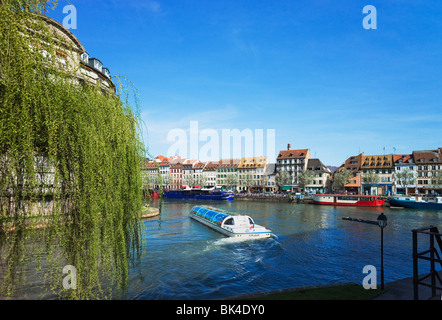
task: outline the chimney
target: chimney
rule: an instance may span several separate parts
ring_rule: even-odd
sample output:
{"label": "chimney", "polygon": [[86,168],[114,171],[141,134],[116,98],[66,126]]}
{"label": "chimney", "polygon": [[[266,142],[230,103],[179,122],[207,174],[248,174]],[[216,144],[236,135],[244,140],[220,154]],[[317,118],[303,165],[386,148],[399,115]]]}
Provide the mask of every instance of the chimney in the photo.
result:
{"label": "chimney", "polygon": [[291,150],[291,145],[289,143],[287,148],[289,149],[287,150]]}

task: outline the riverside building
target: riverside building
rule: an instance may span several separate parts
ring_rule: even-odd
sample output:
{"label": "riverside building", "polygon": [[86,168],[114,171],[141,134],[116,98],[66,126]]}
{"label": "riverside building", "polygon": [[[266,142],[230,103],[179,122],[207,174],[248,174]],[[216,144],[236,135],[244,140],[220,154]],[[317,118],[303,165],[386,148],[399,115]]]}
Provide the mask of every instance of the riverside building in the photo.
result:
{"label": "riverside building", "polygon": [[277,173],[285,171],[289,173],[291,177],[292,181],[292,186],[298,186],[298,177],[301,172],[305,171],[307,167],[308,161],[311,157],[309,149],[302,149],[292,150],[290,144],[288,144],[287,150],[280,151],[276,161],[276,169]]}

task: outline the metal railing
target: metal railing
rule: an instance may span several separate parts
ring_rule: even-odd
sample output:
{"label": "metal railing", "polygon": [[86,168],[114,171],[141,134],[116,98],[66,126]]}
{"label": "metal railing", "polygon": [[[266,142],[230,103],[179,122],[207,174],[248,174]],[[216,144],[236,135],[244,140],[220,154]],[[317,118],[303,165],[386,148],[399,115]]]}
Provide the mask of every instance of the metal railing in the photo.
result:
{"label": "metal railing", "polygon": [[[436,243],[442,253],[442,234],[440,234],[437,227],[432,226],[413,230],[412,229],[413,237],[413,274],[414,296],[414,300],[419,300],[419,285],[429,287],[431,288],[432,297],[436,296],[438,290],[442,290],[442,280],[436,269],[436,263],[439,263],[442,267],[442,261],[435,244]],[[418,252],[418,234],[427,235],[430,237],[430,248],[421,252]],[[418,266],[418,259],[429,261],[430,263],[430,273],[419,277]],[[425,282],[423,281],[430,278],[430,283]]]}

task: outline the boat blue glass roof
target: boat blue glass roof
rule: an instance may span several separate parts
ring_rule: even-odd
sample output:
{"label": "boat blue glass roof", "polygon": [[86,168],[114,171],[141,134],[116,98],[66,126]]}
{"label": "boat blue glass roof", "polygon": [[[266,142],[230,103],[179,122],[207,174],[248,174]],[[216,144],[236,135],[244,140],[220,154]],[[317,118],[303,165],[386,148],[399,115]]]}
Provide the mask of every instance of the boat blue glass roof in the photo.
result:
{"label": "boat blue glass roof", "polygon": [[217,224],[221,223],[225,219],[230,216],[230,215],[226,213],[220,212],[203,207],[196,206],[192,209],[194,213],[203,218]]}

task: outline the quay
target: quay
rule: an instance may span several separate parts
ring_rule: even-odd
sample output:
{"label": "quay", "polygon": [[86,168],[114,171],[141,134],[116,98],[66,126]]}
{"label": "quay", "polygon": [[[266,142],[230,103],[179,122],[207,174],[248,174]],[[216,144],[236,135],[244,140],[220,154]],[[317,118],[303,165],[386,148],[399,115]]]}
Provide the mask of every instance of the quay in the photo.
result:
{"label": "quay", "polygon": [[[376,292],[373,297],[367,300],[375,300],[377,301],[386,300],[409,301],[414,300],[413,278],[411,277],[385,283],[385,291],[376,294]],[[266,300],[268,297],[273,299],[271,296],[277,295],[282,296],[286,294],[288,296],[293,293],[300,292],[306,292],[311,290],[324,289],[339,289],[339,287],[354,286],[362,286],[362,285],[350,282],[345,283],[341,283],[326,285],[305,286],[288,289],[275,290],[264,292],[260,292],[235,296],[229,297],[222,300],[247,300],[251,299]],[[431,288],[427,287],[419,287],[419,300],[441,300],[441,293],[439,292],[436,296],[432,296]],[[330,295],[323,298],[327,300],[343,300],[345,299],[337,295]],[[440,271],[438,276],[442,276],[442,271]],[[347,297],[345,300],[352,300]]]}
{"label": "quay", "polygon": [[[413,277],[410,277],[399,280],[385,283],[385,291],[379,295],[373,298],[372,300],[414,300]],[[419,300],[441,300],[441,295],[440,291],[436,296],[432,297],[431,288],[426,286],[419,286]],[[442,275],[442,271],[438,272],[440,278]]]}
{"label": "quay", "polygon": [[251,194],[235,194],[234,198],[235,200],[244,201],[259,201],[278,202],[287,202],[287,203],[292,201],[289,196],[284,195],[274,194],[255,194],[249,193]]}
{"label": "quay", "polygon": [[287,194],[263,193],[251,193],[245,194],[237,193],[234,198],[235,200],[244,201],[256,201],[279,202],[283,202],[288,203],[292,202],[297,203],[307,203],[312,204],[313,200],[311,196],[306,196],[302,198],[294,196]]}

